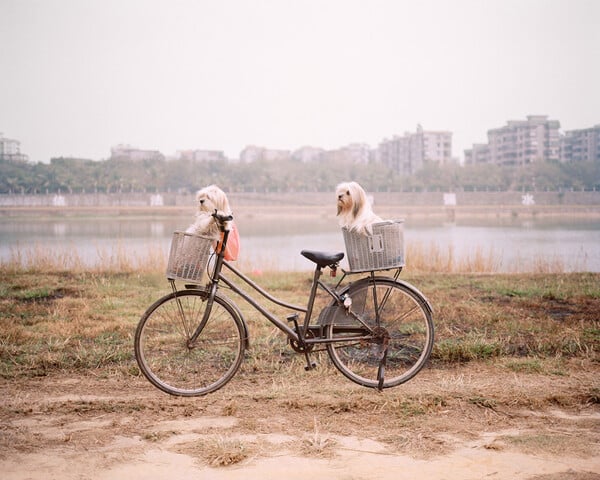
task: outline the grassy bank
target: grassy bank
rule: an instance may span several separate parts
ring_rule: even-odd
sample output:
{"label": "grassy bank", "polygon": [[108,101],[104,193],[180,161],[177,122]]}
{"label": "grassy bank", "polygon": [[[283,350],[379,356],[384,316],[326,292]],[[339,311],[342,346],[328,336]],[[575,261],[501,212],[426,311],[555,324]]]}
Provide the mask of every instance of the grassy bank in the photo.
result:
{"label": "grassy bank", "polygon": [[[439,369],[465,362],[494,362],[508,371],[529,372],[553,376],[568,375],[575,364],[598,368],[600,354],[600,274],[585,273],[544,275],[430,274],[403,274],[402,278],[414,284],[429,298],[435,310],[436,342],[429,368]],[[0,271],[3,279],[0,289],[0,376],[5,379],[41,376],[74,371],[99,376],[122,376],[139,375],[133,356],[132,337],[140,316],[149,305],[171,289],[163,275],[154,271],[117,273],[109,271],[63,271],[36,269],[20,270],[4,266]],[[290,367],[301,375],[303,359],[293,354],[283,335],[242,302],[238,302],[249,324],[252,346],[240,375],[271,374]],[[255,279],[276,296],[292,303],[304,304],[311,277],[305,273],[274,273],[259,276]],[[599,389],[590,385],[590,396]]]}
{"label": "grassy bank", "polygon": [[[97,248],[97,259],[95,263],[86,262],[75,248],[52,249],[40,244],[27,248],[12,249],[7,259],[0,261],[0,269],[8,273],[62,271],[81,273],[108,273],[113,272],[137,274],[144,273],[165,272],[169,254],[157,244],[151,244],[140,250],[132,251],[118,241],[110,248]],[[489,248],[477,247],[466,253],[457,255],[452,246],[443,247],[434,243],[424,244],[415,243],[406,246],[405,253],[407,268],[410,272],[422,274],[457,273],[497,273],[501,271],[515,273],[524,269],[527,273],[546,274],[562,274],[567,270],[563,262],[556,258],[548,258],[542,255],[531,258],[523,258],[523,262],[513,262],[513,270],[508,270],[503,264],[502,253]],[[259,262],[262,271],[279,270],[276,261],[263,259]],[[255,270],[255,263],[241,259],[236,264],[244,272]],[[585,257],[581,257],[581,265],[577,266],[577,271],[585,271]],[[307,263],[307,270],[313,268]]]}

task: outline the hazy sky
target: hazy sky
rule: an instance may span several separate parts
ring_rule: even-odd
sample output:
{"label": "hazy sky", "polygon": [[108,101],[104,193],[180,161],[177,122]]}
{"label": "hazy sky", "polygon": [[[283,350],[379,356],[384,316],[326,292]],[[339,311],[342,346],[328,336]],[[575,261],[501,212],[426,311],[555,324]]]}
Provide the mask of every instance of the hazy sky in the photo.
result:
{"label": "hazy sky", "polygon": [[335,148],[354,142],[364,142],[374,147],[384,138],[414,130],[419,122],[425,130],[452,130],[454,155],[463,158],[463,149],[487,140],[486,131],[530,114],[543,114],[560,121],[563,131],[600,125],[600,0],[589,0],[183,0],[0,0],[0,133],[21,142],[21,151],[37,163],[58,155],[100,159],[110,157],[110,147],[122,143],[171,154],[180,149],[218,149],[235,158],[247,144],[292,150],[307,145]]}

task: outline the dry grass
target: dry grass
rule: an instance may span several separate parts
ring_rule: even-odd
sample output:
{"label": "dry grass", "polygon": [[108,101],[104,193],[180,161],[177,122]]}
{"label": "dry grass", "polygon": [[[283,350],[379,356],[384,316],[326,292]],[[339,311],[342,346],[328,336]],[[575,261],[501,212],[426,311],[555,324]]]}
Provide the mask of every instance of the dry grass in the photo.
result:
{"label": "dry grass", "polygon": [[218,467],[227,466],[239,463],[248,458],[251,453],[251,448],[243,442],[237,439],[233,439],[221,436],[211,438],[200,441],[197,450],[203,460],[209,465],[213,467]]}
{"label": "dry grass", "polygon": [[503,436],[499,437],[499,441],[504,443],[509,447],[523,453],[537,454],[541,452],[552,455],[558,455],[567,450],[576,451],[579,456],[587,456],[594,455],[595,449],[594,440],[591,435],[585,435],[573,436],[570,432],[558,429],[554,429],[554,431],[540,432],[523,432],[518,435]]}
{"label": "dry grass", "polygon": [[311,457],[319,457],[326,458],[334,455],[337,442],[328,435],[321,433],[319,423],[316,417],[313,420],[314,429],[312,433],[304,436],[301,446],[301,452],[305,455]]}
{"label": "dry grass", "polygon": [[83,260],[81,255],[75,247],[50,248],[40,245],[23,249],[12,249],[9,258],[0,262],[0,268],[5,271],[17,273],[22,271],[35,272],[64,271],[80,273],[84,272],[109,273],[137,272],[141,273],[158,272],[165,272],[168,258],[158,245],[150,245],[140,251],[132,251],[120,243],[116,243],[111,249],[98,247],[96,251],[97,261],[91,265]]}
{"label": "dry grass", "polygon": [[[106,462],[106,446],[121,438],[140,438],[143,444],[189,455],[204,465],[219,468],[243,465],[257,457],[298,454],[311,458],[331,458],[346,448],[345,439],[357,436],[379,442],[382,454],[400,454],[425,459],[450,452],[462,445],[551,457],[598,458],[600,334],[600,274],[475,274],[403,272],[401,278],[417,286],[433,304],[437,338],[429,365],[407,384],[380,393],[354,384],[336,372],[323,351],[314,356],[319,368],[305,373],[303,357],[292,352],[284,336],[244,303],[237,302],[250,327],[251,347],[237,376],[222,389],[206,397],[180,399],[159,393],[140,375],[133,357],[133,333],[144,309],[170,289],[161,271],[140,272],[72,271],[1,267],[0,297],[0,417],[0,458],[30,452],[55,452],[57,439],[67,444],[69,454],[77,450],[90,459],[99,451]],[[310,275],[304,272],[257,274],[255,279],[278,298],[302,305],[308,293]],[[230,426],[197,426],[196,419],[232,418]],[[191,423],[185,432],[156,427],[172,420]],[[580,474],[546,478],[572,480],[597,478]],[[497,432],[492,436],[480,437],[486,432]],[[90,430],[76,429],[87,424]]]}
{"label": "dry grass", "polygon": [[[506,366],[509,370],[560,375],[564,370],[559,359],[573,358],[598,359],[600,348],[600,324],[597,313],[600,309],[600,274],[524,275],[409,275],[401,277],[416,285],[430,300],[434,308],[436,339],[431,359],[434,365],[507,358]],[[8,272],[6,268],[0,270],[6,280],[0,288],[0,374],[6,378],[16,375],[38,375],[65,369],[109,369],[126,372],[137,370],[131,354],[131,336],[141,315],[150,304],[170,290],[162,274],[82,272]],[[226,292],[238,305],[250,326],[251,346],[245,364],[254,371],[268,371],[287,376],[303,370],[303,359],[292,352],[284,335],[249,306],[230,292]],[[301,272],[279,273],[257,276],[259,283],[278,298],[300,305],[306,301],[311,276]],[[317,354],[314,359],[328,366],[326,356]],[[277,306],[274,311],[283,318],[289,312]]]}
{"label": "dry grass", "polygon": [[[3,270],[17,272],[21,271],[40,272],[50,271],[93,272],[132,272],[148,273],[165,271],[168,258],[162,248],[157,245],[150,245],[139,251],[134,251],[117,242],[112,248],[97,248],[95,263],[85,262],[75,247],[51,248],[39,245],[29,248],[12,250],[8,259],[0,261],[0,266]],[[475,248],[466,255],[458,256],[451,245],[445,248],[432,242],[431,244],[411,244],[406,248],[407,270],[413,273],[495,273],[503,271],[518,273],[564,273],[566,268],[563,262],[556,258],[536,257],[516,261],[512,267],[503,265],[502,253],[481,247]],[[241,258],[237,265],[244,272],[278,272],[278,261],[272,258],[263,259],[255,258],[250,260]],[[578,270],[585,270],[584,264]]]}
{"label": "dry grass", "polygon": [[501,263],[501,258],[498,258],[498,254],[491,251],[485,252],[483,248],[476,248],[471,254],[461,257],[457,257],[451,245],[445,249],[436,244],[432,244],[428,245],[409,245],[406,252],[407,264],[406,268],[415,273],[491,273],[499,271]]}

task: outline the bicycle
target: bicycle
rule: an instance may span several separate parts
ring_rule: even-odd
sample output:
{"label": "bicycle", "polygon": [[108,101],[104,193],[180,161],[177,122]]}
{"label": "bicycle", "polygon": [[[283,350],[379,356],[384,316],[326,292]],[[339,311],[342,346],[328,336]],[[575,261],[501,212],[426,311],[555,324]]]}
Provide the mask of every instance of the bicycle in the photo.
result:
{"label": "bicycle", "polygon": [[[316,368],[311,356],[317,345],[326,350],[335,367],[346,377],[357,384],[379,390],[399,385],[411,379],[422,369],[431,353],[434,340],[433,310],[428,300],[413,285],[397,279],[403,267],[403,255],[392,268],[367,265],[367,270],[356,269],[344,270],[342,278],[335,285],[329,286],[320,279],[324,269],[329,268],[334,277],[345,252],[334,253],[304,250],[300,253],[316,265],[306,307],[297,306],[274,297],[223,258],[233,217],[220,215],[215,212],[213,216],[219,224],[222,237],[215,248],[212,239],[180,232],[174,232],[167,272],[172,291],[152,304],[142,316],[136,329],[134,343],[136,360],[142,373],[157,388],[171,395],[184,396],[200,396],[216,391],[232,379],[240,367],[249,344],[249,329],[238,306],[221,292],[225,287],[240,296],[287,336],[293,350],[305,356],[307,371]],[[225,271],[232,274],[271,303],[292,311],[284,322],[228,278]],[[317,295],[321,290],[332,298],[313,322],[313,309]],[[342,286],[344,280],[358,273],[367,274]],[[200,286],[204,270],[208,272],[209,279],[205,286]],[[393,276],[380,276],[381,269],[391,270]],[[185,289],[177,289],[176,281],[185,281]],[[215,259],[211,270],[208,257]]]}

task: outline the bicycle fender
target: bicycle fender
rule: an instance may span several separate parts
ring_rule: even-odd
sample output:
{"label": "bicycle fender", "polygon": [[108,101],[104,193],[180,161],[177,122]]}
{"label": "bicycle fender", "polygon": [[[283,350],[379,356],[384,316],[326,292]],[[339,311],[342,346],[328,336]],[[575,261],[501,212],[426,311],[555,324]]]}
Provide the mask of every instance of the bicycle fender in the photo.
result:
{"label": "bicycle fender", "polygon": [[417,295],[422,298],[423,302],[423,304],[429,312],[431,314],[433,314],[433,308],[428,299],[422,292],[413,285],[405,281],[400,280],[396,280],[395,282],[403,285]]}
{"label": "bicycle fender", "polygon": [[[405,281],[397,279],[395,280],[390,277],[375,277],[374,280],[377,281],[385,281],[393,283],[400,284],[409,290],[413,293],[419,298],[420,298],[423,305],[430,314],[433,314],[433,308],[426,296],[418,289],[413,285]],[[367,277],[360,280],[349,285],[346,290],[341,293],[346,293],[346,291],[351,294],[354,288],[366,281],[371,283],[372,279]]]}

